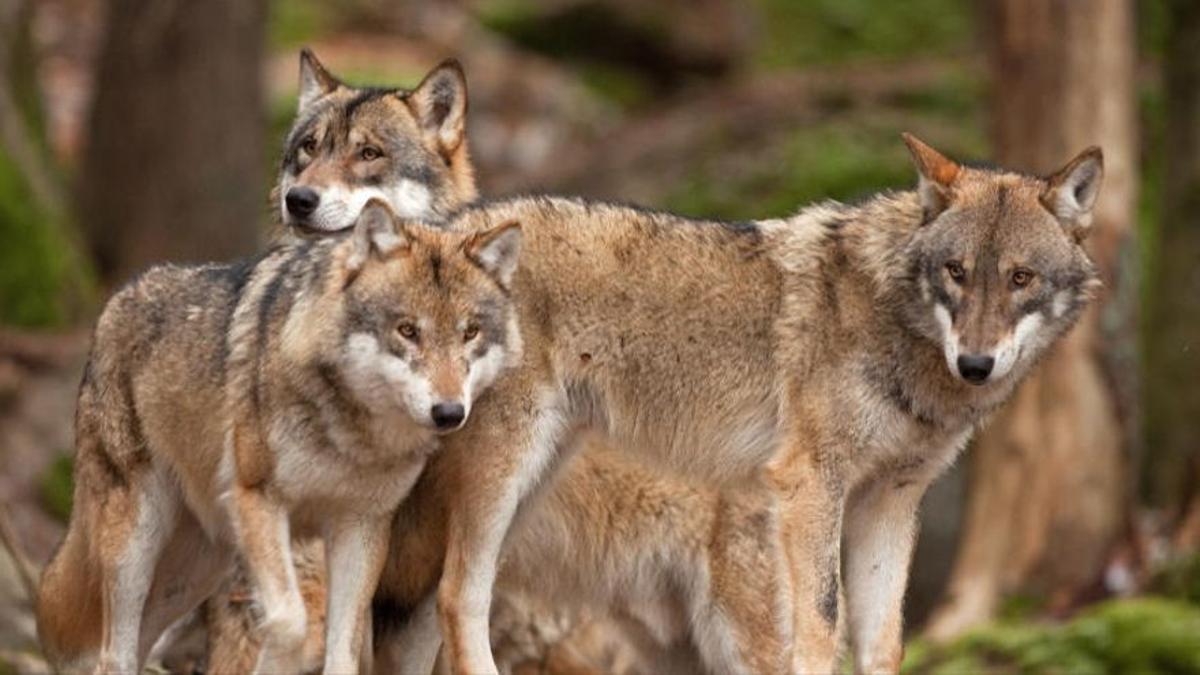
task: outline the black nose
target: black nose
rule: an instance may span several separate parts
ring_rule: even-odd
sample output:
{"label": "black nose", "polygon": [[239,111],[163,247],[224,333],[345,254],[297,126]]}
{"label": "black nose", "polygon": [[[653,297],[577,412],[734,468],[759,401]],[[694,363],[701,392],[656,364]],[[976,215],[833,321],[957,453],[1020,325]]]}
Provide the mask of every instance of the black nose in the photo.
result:
{"label": "black nose", "polygon": [[980,355],[960,355],[957,360],[957,366],[962,377],[969,382],[976,384],[982,384],[988,377],[992,371],[994,364],[994,358],[990,356]]}
{"label": "black nose", "polygon": [[440,430],[445,430],[454,429],[461,425],[465,416],[465,410],[463,405],[459,403],[439,403],[432,406],[431,413],[431,417],[436,427]]}
{"label": "black nose", "polygon": [[285,202],[288,212],[293,215],[302,218],[311,215],[316,209],[320,200],[320,196],[315,190],[305,187],[293,187],[288,190],[285,196]]}

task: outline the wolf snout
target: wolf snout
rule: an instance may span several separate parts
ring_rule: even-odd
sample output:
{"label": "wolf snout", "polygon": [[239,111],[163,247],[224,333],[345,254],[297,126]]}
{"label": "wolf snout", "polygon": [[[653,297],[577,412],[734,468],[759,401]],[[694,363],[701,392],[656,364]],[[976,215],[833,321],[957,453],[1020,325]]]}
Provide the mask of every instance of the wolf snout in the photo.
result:
{"label": "wolf snout", "polygon": [[984,383],[992,372],[995,362],[994,357],[986,355],[960,355],[957,360],[957,365],[959,372],[963,379],[973,384],[979,385]]}
{"label": "wolf snout", "polygon": [[463,424],[466,415],[464,406],[460,403],[456,402],[440,402],[432,406],[430,414],[435,427],[440,431],[450,431],[458,429]]}
{"label": "wolf snout", "polygon": [[320,196],[314,189],[306,187],[292,187],[287,192],[285,196],[285,202],[288,212],[292,215],[299,218],[305,218],[311,215],[318,207],[320,200]]}

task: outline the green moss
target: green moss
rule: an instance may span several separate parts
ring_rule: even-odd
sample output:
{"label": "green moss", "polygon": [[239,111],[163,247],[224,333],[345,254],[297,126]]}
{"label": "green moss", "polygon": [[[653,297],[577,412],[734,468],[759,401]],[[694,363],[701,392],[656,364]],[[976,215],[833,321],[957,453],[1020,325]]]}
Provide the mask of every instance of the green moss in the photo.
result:
{"label": "green moss", "polygon": [[71,512],[73,497],[73,461],[69,455],[63,454],[52,462],[40,479],[40,489],[42,501],[49,512],[56,517],[64,522],[68,520]]}
{"label": "green moss", "polygon": [[72,243],[66,235],[61,216],[39,203],[24,176],[10,158],[0,151],[0,240],[6,243],[0,247],[0,323],[25,327],[48,327],[60,325],[70,318],[72,305],[79,303],[88,286],[89,272],[77,262]]}
{"label": "green moss", "polygon": [[1150,585],[1153,592],[1160,595],[1185,601],[1200,606],[1200,554],[1195,554],[1172,562],[1156,574]]}
{"label": "green moss", "polygon": [[919,641],[909,646],[903,669],[906,673],[934,674],[971,672],[1082,675],[1092,673],[1200,673],[1200,608],[1159,597],[1104,602],[1064,624],[1000,622],[977,630],[947,645],[933,646]]}
{"label": "green moss", "polygon": [[954,0],[907,0],[903,2],[879,2],[875,0],[756,0],[762,14],[762,37],[757,58],[761,65],[772,68],[818,65],[859,60],[894,60],[919,56],[941,55],[968,51],[976,41],[972,4]]}

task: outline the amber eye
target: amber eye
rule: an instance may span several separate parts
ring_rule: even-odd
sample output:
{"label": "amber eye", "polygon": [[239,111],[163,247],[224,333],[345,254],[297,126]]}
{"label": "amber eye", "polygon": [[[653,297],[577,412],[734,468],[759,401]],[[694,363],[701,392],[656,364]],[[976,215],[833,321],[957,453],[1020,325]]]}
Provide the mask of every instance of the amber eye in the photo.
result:
{"label": "amber eye", "polygon": [[405,321],[398,324],[396,330],[399,335],[404,338],[411,341],[416,340],[419,332],[415,324],[411,322]]}
{"label": "amber eye", "polygon": [[1034,276],[1033,272],[1027,269],[1020,268],[1013,271],[1011,278],[1013,285],[1020,288],[1028,285],[1032,280]]}
{"label": "amber eye", "polygon": [[316,137],[310,135],[304,139],[301,145],[301,149],[306,153],[311,155],[315,153],[318,144]]}
{"label": "amber eye", "polygon": [[463,334],[464,342],[468,342],[476,338],[481,330],[477,324],[471,324],[466,327]]}
{"label": "amber eye", "polygon": [[382,150],[374,146],[365,146],[360,151],[360,158],[364,161],[371,161],[379,158],[383,156]]}
{"label": "amber eye", "polygon": [[962,282],[965,278],[965,271],[961,263],[957,261],[951,261],[946,263],[946,269],[952,280],[958,282]]}

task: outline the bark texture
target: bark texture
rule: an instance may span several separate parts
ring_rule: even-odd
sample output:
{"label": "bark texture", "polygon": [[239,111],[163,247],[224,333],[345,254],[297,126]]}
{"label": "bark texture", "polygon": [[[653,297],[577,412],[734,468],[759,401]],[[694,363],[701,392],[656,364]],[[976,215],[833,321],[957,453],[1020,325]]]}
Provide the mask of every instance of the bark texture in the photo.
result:
{"label": "bark texture", "polygon": [[80,218],[104,281],[118,282],[153,262],[224,259],[254,250],[266,212],[264,118],[260,79],[266,12],[265,0],[109,0],[106,41],[99,58],[94,101],[79,190]]}
{"label": "bark texture", "polygon": [[1176,545],[1183,551],[1193,551],[1200,547],[1200,345],[1200,125],[1200,3],[1190,0],[1172,0],[1169,5],[1169,24],[1163,70],[1166,100],[1165,163],[1162,225],[1151,272],[1151,315],[1146,336],[1146,373],[1151,386],[1146,388],[1146,480],[1150,502],[1185,515],[1176,535]]}
{"label": "bark texture", "polygon": [[1131,302],[1123,291],[1134,283],[1123,266],[1123,249],[1131,239],[1136,201],[1137,147],[1134,70],[1135,62],[1133,5],[1127,0],[988,0],[984,17],[993,81],[993,135],[997,161],[1003,165],[1042,173],[1052,172],[1089,145],[1101,145],[1105,160],[1105,176],[1088,247],[1102,270],[1106,290],[1070,335],[1050,354],[992,423],[980,433],[972,451],[964,529],[946,600],[931,620],[929,632],[944,639],[992,616],[1002,593],[1031,587],[1061,602],[1097,579],[1124,528],[1129,489],[1123,468],[1136,391],[1126,360],[1105,358],[1114,349],[1132,344]]}

